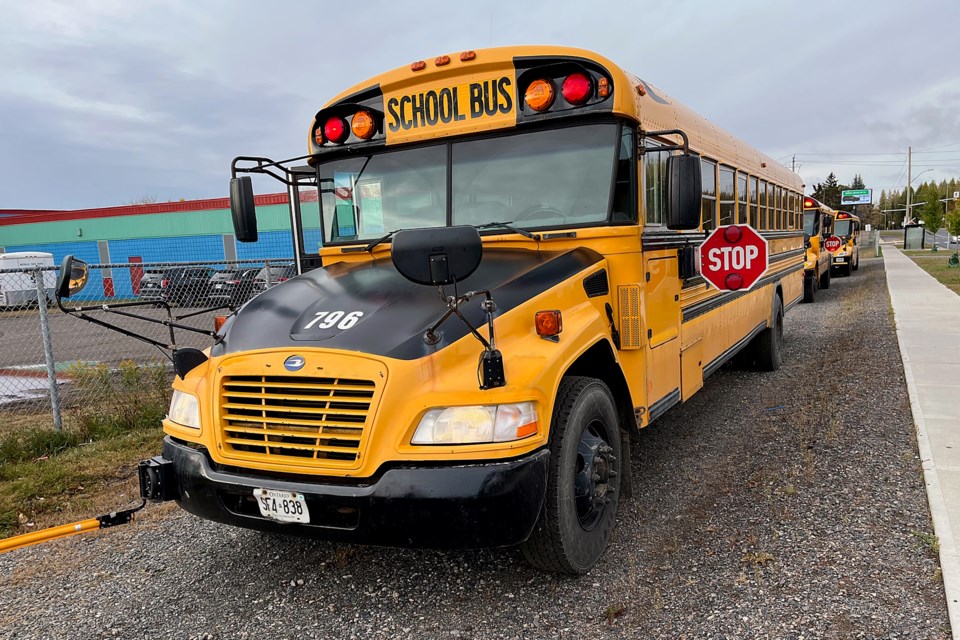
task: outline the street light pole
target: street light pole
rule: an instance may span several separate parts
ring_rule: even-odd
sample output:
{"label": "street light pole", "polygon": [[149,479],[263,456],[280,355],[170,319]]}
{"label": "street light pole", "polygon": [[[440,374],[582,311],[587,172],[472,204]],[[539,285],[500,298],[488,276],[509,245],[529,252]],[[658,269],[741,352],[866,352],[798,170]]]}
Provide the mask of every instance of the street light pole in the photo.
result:
{"label": "street light pole", "polygon": [[910,215],[911,203],[911,189],[912,181],[911,177],[912,169],[912,147],[908,146],[908,181],[906,191],[906,215]]}

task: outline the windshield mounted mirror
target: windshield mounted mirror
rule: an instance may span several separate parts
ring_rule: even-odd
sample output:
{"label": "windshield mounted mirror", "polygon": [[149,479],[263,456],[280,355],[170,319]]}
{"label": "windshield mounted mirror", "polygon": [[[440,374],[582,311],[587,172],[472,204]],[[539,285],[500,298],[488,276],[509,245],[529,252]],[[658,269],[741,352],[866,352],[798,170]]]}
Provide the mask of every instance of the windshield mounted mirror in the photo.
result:
{"label": "windshield mounted mirror", "polygon": [[394,236],[392,242],[392,260],[399,273],[407,279],[417,284],[441,286],[463,281],[473,273],[479,265],[482,257],[482,243],[478,230],[470,225],[406,230],[398,231]]}
{"label": "windshield mounted mirror", "polygon": [[89,276],[88,265],[83,261],[75,258],[71,255],[66,255],[63,260],[58,278],[56,290],[56,295],[60,298],[68,298],[81,290],[86,286]]}
{"label": "windshield mounted mirror", "polygon": [[667,157],[667,187],[668,201],[667,228],[673,230],[690,230],[699,228],[700,224],[702,187],[701,163],[699,156],[687,155],[676,155]]}
{"label": "windshield mounted mirror", "polygon": [[254,194],[251,177],[247,176],[232,178],[230,182],[230,201],[232,218],[236,240],[243,242],[256,242],[258,238]]}

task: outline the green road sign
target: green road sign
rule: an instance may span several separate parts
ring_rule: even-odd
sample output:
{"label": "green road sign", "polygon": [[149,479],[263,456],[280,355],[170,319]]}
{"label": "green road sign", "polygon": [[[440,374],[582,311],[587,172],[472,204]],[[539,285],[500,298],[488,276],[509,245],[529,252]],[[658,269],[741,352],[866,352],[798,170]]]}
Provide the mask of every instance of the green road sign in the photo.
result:
{"label": "green road sign", "polygon": [[841,205],[859,205],[863,204],[868,205],[872,203],[872,189],[858,189],[856,190],[843,190],[841,193]]}

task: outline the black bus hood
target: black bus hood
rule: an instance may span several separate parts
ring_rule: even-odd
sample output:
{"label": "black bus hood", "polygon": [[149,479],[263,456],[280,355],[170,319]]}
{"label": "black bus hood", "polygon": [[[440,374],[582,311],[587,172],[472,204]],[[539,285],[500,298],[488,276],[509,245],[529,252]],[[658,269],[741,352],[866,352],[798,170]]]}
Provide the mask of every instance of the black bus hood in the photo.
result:
{"label": "black bus hood", "polygon": [[[354,351],[408,360],[430,355],[465,336],[469,331],[458,318],[451,317],[440,327],[441,339],[436,345],[425,344],[423,333],[447,310],[436,288],[413,284],[400,275],[388,256],[364,263],[339,263],[311,271],[269,289],[248,302],[226,326],[223,339],[211,349],[214,357],[253,350],[284,347],[292,348],[317,347]],[[501,315],[602,260],[602,255],[583,247],[563,252],[486,248],[478,270],[457,286],[458,294],[473,290],[490,290],[497,306],[497,315]],[[479,297],[463,305],[460,310],[474,326],[480,328],[486,323]],[[446,287],[446,294],[453,295],[453,287]]]}

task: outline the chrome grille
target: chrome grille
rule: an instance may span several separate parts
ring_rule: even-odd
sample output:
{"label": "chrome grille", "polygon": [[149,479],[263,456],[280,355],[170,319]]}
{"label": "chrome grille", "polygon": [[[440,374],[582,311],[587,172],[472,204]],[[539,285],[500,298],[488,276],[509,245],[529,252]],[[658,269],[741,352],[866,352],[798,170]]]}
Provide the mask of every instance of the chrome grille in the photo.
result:
{"label": "chrome grille", "polygon": [[371,380],[319,377],[238,375],[222,377],[220,399],[221,439],[226,454],[235,453],[247,457],[260,457],[277,461],[305,461],[311,459],[323,460],[325,465],[348,466],[357,460],[376,386]]}

